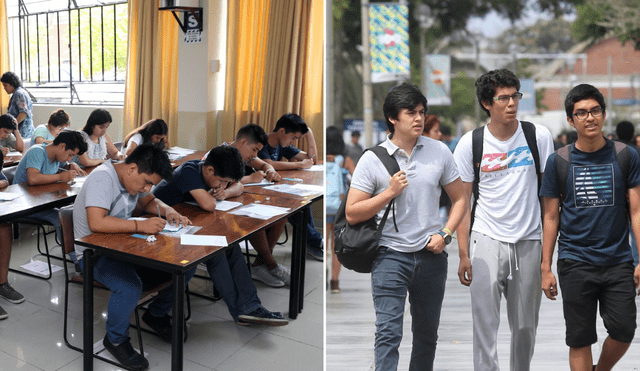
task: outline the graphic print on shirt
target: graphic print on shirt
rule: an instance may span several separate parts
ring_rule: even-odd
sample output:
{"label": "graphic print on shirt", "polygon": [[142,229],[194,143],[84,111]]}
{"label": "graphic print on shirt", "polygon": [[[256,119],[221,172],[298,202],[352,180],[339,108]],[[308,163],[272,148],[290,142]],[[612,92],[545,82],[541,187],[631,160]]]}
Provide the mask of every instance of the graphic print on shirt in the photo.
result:
{"label": "graphic print on shirt", "polygon": [[510,168],[515,168],[525,166],[532,166],[534,162],[530,150],[528,146],[522,146],[505,153],[498,153],[484,154],[482,159],[481,170],[483,173],[487,173],[501,171]]}
{"label": "graphic print on shirt", "polygon": [[579,207],[583,208],[590,207],[595,207],[610,206],[614,205],[614,171],[612,163],[607,165],[574,166],[573,169],[575,203],[575,207]]}

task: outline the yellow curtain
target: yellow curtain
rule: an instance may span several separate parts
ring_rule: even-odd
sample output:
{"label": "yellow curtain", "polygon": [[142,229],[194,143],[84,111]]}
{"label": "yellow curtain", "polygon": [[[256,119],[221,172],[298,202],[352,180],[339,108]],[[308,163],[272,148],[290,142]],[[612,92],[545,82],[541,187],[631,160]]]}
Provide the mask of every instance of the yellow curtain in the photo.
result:
{"label": "yellow curtain", "polygon": [[[0,37],[0,74],[9,71],[9,55],[8,32],[8,22],[6,8],[6,0],[0,0],[0,35],[4,35]],[[0,89],[0,114],[5,114],[7,111],[9,101],[9,97],[3,89]]]}
{"label": "yellow curtain", "polygon": [[123,113],[123,136],[147,121],[154,118],[161,118],[166,121],[169,128],[168,138],[171,145],[175,145],[177,140],[178,114],[178,57],[179,27],[170,12],[159,12],[157,7],[150,7],[146,0],[129,0],[128,66],[125,87],[125,99]]}
{"label": "yellow curtain", "polygon": [[[222,131],[224,140],[231,140],[239,128],[248,123],[256,123],[268,132],[272,130],[278,118],[288,112],[298,113],[314,132],[318,148],[323,148],[322,96],[323,0],[280,1],[272,0],[240,0],[229,2],[226,92]],[[306,149],[306,143],[299,143],[299,148]]]}

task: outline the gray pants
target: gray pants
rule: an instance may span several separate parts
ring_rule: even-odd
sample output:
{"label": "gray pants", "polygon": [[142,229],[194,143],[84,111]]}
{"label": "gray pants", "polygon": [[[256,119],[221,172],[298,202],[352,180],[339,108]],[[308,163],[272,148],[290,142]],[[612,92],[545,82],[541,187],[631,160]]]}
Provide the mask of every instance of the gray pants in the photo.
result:
{"label": "gray pants", "polygon": [[495,240],[481,233],[472,232],[470,236],[470,255],[473,278],[470,288],[472,306],[473,328],[474,367],[475,371],[499,371],[497,348],[497,336],[500,319],[500,301],[503,293],[507,301],[507,313],[511,332],[510,371],[526,371],[530,369],[530,363],[533,356],[541,297],[541,242],[537,240],[521,240],[514,244]]}

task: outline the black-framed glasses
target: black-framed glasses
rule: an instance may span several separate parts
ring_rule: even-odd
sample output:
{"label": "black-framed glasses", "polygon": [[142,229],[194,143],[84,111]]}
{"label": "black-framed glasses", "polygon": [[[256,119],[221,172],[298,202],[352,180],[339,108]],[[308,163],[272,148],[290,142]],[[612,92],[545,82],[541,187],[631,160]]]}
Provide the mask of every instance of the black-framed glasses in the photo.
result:
{"label": "black-framed glasses", "polygon": [[603,111],[601,107],[596,107],[588,111],[584,110],[579,110],[572,114],[572,116],[582,121],[587,119],[589,114],[591,114],[593,118],[598,118],[602,116],[604,111]]}
{"label": "black-framed glasses", "polygon": [[519,92],[516,93],[512,95],[503,95],[495,97],[493,97],[493,100],[505,104],[509,102],[511,98],[512,99],[516,102],[517,102],[523,98],[523,93]]}

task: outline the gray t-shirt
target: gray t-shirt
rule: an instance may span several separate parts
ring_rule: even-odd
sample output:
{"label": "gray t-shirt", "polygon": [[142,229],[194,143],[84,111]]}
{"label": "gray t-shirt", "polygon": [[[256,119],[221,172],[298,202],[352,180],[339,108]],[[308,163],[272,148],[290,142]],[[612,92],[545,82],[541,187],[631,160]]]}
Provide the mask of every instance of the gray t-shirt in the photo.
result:
{"label": "gray t-shirt", "polygon": [[[124,219],[130,218],[137,204],[139,197],[145,197],[148,193],[132,195],[127,192],[120,182],[115,169],[111,161],[108,161],[98,167],[90,173],[75,201],[73,211],[74,233],[74,237],[78,238],[86,236],[92,233],[88,224],[86,207],[97,207],[105,209],[109,211],[108,215]],[[81,259],[85,247],[75,244],[75,249],[77,256],[77,260]]]}
{"label": "gray t-shirt", "polygon": [[[457,179],[459,175],[452,153],[446,145],[439,141],[421,136],[413,149],[410,157],[388,139],[381,144],[397,161],[401,170],[406,172],[409,185],[396,197],[395,206],[396,220],[399,232],[395,231],[392,214],[390,212],[379,242],[380,246],[384,246],[402,252],[416,252],[425,247],[430,236],[437,233],[443,226],[439,216],[439,200],[443,185],[447,185]],[[351,183],[351,188],[365,192],[375,196],[389,187],[389,174],[384,166],[373,152],[366,151],[360,159],[355,169]],[[376,214],[376,219],[379,223],[386,209],[386,205]]]}
{"label": "gray t-shirt", "polygon": [[4,147],[8,147],[12,149],[14,149],[17,141],[15,136],[12,132],[7,138],[0,140],[0,148]]}

